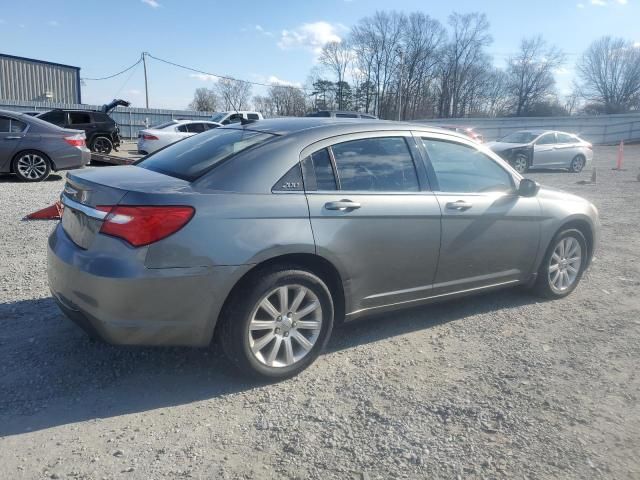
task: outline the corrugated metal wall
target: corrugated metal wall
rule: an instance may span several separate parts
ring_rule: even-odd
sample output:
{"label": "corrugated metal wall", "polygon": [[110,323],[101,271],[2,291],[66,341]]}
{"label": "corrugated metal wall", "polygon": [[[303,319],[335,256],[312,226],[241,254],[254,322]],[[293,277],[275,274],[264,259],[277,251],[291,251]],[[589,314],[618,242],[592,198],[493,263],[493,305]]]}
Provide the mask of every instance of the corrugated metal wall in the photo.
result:
{"label": "corrugated metal wall", "polygon": [[[174,119],[208,119],[214,112],[205,112],[174,110],[135,108],[118,107],[109,114],[116,121],[119,126],[122,138],[137,138],[139,130]],[[0,109],[19,111],[47,111],[56,108],[100,110],[101,106],[93,105],[44,102],[31,102],[0,100]]]}
{"label": "corrugated metal wall", "polygon": [[9,57],[0,54],[0,99],[5,100],[28,101],[48,101],[70,103],[80,103],[79,78],[79,69],[60,65]]}

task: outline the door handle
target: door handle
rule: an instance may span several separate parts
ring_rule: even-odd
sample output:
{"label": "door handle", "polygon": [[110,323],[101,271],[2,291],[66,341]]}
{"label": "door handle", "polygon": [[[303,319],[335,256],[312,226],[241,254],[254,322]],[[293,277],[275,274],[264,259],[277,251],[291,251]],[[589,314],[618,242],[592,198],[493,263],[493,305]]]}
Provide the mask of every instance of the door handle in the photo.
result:
{"label": "door handle", "polygon": [[15,140],[20,139],[23,137],[21,136],[7,136],[6,135],[5,140]]}
{"label": "door handle", "polygon": [[450,202],[446,203],[446,208],[454,210],[463,211],[471,208],[472,204],[462,200],[459,200],[455,202]]}
{"label": "door handle", "polygon": [[355,202],[345,199],[338,201],[329,202],[324,205],[325,209],[330,210],[349,211],[357,209],[361,207],[360,203]]}

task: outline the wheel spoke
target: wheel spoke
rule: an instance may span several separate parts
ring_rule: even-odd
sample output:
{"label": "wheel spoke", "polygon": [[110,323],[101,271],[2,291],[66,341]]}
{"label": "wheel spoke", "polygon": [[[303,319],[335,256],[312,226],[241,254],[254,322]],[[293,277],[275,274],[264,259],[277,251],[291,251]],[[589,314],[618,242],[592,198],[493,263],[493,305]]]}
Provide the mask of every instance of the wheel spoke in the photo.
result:
{"label": "wheel spoke", "polygon": [[250,330],[254,331],[259,330],[265,330],[274,329],[276,326],[276,322],[272,320],[253,320],[250,324]]}
{"label": "wheel spoke", "polygon": [[568,264],[570,265],[567,265],[567,268],[571,273],[576,274],[578,273],[578,269],[572,265]]}
{"label": "wheel spoke", "polygon": [[559,269],[559,265],[557,264],[551,264],[549,268],[549,273],[551,273],[555,272]]}
{"label": "wheel spoke", "polygon": [[262,337],[255,341],[252,350],[256,355],[258,353],[267,345],[276,337],[273,332],[269,332]]}
{"label": "wheel spoke", "polygon": [[309,314],[314,311],[320,306],[319,302],[315,301],[314,301],[310,303],[296,314],[296,318],[302,319]]}
{"label": "wheel spoke", "polygon": [[291,340],[291,337],[288,337],[284,339],[285,349],[285,362],[288,366],[294,362],[294,357],[293,348]]}
{"label": "wheel spoke", "polygon": [[318,321],[303,320],[301,321],[297,321],[296,324],[296,328],[301,329],[315,330],[319,330],[322,324]]}
{"label": "wheel spoke", "polygon": [[283,338],[279,336],[275,336],[275,341],[272,347],[266,360],[267,364],[273,366],[274,361],[275,361],[280,350]]}
{"label": "wheel spoke", "polygon": [[279,288],[278,292],[280,307],[280,311],[283,315],[287,313],[289,310],[288,292],[289,288],[288,286],[284,286]]}
{"label": "wheel spoke", "polygon": [[260,307],[264,310],[275,319],[276,318],[280,315],[280,313],[273,305],[269,300],[268,298],[264,298],[262,302],[260,303]]}
{"label": "wheel spoke", "polygon": [[308,290],[304,287],[300,287],[291,305],[290,310],[295,314],[299,308],[306,295],[307,291]]}
{"label": "wheel spoke", "polygon": [[292,330],[291,333],[291,338],[294,338],[299,345],[306,351],[310,350],[313,346],[313,345],[306,337],[296,330]]}

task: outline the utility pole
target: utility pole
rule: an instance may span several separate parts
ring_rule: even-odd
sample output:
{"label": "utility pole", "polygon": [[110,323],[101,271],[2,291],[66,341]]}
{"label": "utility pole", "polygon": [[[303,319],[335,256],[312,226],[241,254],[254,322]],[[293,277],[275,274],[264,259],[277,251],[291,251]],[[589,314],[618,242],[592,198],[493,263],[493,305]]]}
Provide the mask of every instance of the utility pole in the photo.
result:
{"label": "utility pole", "polygon": [[142,56],[144,72],[145,92],[146,106],[147,110],[149,107],[148,86],[147,73],[146,57],[147,53],[146,52],[142,52]]}
{"label": "utility pole", "polygon": [[400,58],[400,66],[399,83],[398,106],[398,121],[402,120],[401,119],[402,105],[402,91],[403,69],[403,57],[404,53],[402,49],[398,48],[397,52]]}

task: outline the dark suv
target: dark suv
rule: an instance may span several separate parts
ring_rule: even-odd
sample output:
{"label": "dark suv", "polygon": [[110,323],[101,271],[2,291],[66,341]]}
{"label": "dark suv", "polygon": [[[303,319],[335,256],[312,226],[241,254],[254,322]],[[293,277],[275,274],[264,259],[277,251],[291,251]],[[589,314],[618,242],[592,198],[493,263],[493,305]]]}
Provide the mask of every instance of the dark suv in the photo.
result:
{"label": "dark suv", "polygon": [[114,149],[117,149],[120,145],[119,130],[116,123],[107,113],[95,111],[56,109],[38,115],[38,118],[61,127],[86,131],[86,141],[91,151],[99,153],[108,154]]}

